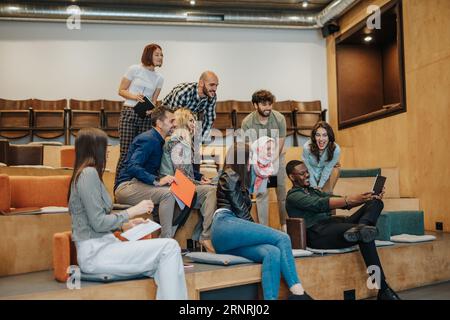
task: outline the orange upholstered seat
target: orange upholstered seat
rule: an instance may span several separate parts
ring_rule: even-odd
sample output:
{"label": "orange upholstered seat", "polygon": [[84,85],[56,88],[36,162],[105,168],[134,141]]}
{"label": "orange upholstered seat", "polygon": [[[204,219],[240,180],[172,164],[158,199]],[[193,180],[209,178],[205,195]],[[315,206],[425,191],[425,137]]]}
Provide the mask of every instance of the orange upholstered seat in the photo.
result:
{"label": "orange upholstered seat", "polygon": [[66,168],[74,168],[75,162],[75,149],[73,148],[69,148],[67,149],[61,149],[60,154],[61,164],[60,162],[61,167]]}
{"label": "orange upholstered seat", "polygon": [[4,174],[0,176],[0,205],[0,213],[7,214],[14,214],[14,211],[23,208],[38,208],[52,206],[67,207],[67,199],[70,180],[71,176],[9,176]]}
{"label": "orange upholstered seat", "polygon": [[[69,275],[67,272],[69,266],[74,265],[78,265],[77,260],[77,255],[76,248],[72,240],[70,230],[65,232],[59,233],[54,234],[53,241],[53,256],[54,276],[57,281],[63,282],[67,281]],[[120,236],[120,232],[118,231],[113,234],[122,241],[127,241],[126,239]],[[142,240],[151,239],[153,235],[149,235],[141,239]]]}

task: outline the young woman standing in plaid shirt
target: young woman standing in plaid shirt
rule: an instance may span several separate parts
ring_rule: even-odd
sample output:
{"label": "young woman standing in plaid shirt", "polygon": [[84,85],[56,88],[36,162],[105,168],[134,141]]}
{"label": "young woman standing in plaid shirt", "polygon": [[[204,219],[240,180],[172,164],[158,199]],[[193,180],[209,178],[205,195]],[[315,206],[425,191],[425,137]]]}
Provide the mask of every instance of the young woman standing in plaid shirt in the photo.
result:
{"label": "young woman standing in plaid shirt", "polygon": [[160,93],[164,79],[159,73],[155,72],[155,67],[161,67],[163,62],[163,55],[161,47],[156,44],[149,44],[144,48],[140,64],[130,66],[121,81],[119,88],[119,95],[126,99],[120,116],[119,125],[120,156],[116,170],[116,178],[123,166],[123,162],[126,157],[130,144],[137,135],[151,129],[151,120],[149,114],[142,119],[134,110],[134,106],[139,102],[143,102],[144,96],[151,100],[156,105],[157,99]]}

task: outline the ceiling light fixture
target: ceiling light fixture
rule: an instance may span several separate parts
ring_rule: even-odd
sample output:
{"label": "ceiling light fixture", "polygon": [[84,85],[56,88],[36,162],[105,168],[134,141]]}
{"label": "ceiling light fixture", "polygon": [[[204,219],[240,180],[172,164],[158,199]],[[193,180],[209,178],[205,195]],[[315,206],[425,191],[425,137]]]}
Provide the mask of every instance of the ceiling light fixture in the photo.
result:
{"label": "ceiling light fixture", "polygon": [[364,39],[365,42],[371,42],[373,39],[373,37],[371,36],[366,36]]}
{"label": "ceiling light fixture", "polygon": [[194,0],[190,0],[190,5],[194,6],[196,3],[196,1]]}
{"label": "ceiling light fixture", "polygon": [[308,1],[304,0],[306,1],[303,1],[302,6],[303,8],[307,8],[309,4]]}

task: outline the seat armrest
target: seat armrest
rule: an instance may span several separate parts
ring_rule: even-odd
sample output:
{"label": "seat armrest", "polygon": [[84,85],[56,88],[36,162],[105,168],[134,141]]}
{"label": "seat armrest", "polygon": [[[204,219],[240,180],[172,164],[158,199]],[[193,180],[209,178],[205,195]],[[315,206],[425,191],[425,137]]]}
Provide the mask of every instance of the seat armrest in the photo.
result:
{"label": "seat armrest", "polygon": [[306,226],[303,218],[287,218],[286,222],[287,226],[287,232],[291,239],[292,247],[294,249],[301,249],[305,250],[307,246],[306,241]]}

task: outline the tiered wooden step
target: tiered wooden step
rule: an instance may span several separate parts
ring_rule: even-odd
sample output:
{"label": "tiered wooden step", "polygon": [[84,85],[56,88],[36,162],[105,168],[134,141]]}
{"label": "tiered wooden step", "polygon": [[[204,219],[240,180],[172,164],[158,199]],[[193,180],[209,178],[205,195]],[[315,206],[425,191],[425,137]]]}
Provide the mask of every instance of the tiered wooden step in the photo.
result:
{"label": "tiered wooden step", "polygon": [[[438,238],[434,241],[414,244],[397,244],[393,246],[379,248],[380,257],[390,285],[396,290],[400,291],[425,285],[450,280],[450,233],[432,233]],[[51,272],[48,271],[30,274],[0,278],[0,299],[154,299],[156,286],[152,279],[136,280],[104,284],[81,282],[81,290],[72,290],[66,289],[65,284],[60,284],[53,280]],[[362,299],[374,296],[376,292],[368,290],[366,286],[367,275],[363,261],[359,251],[350,253],[322,256],[315,256],[296,259],[297,271],[306,290],[316,299],[343,299],[343,291],[355,289],[357,299]],[[207,294],[211,295],[216,290],[241,286],[260,284],[261,280],[261,266],[257,264],[249,264],[233,266],[219,266],[200,264],[194,264],[194,268],[186,269],[186,280],[190,299],[205,299]],[[282,280],[280,299],[286,298],[288,294],[288,289]],[[232,295],[225,299],[237,299],[235,290]]]}

